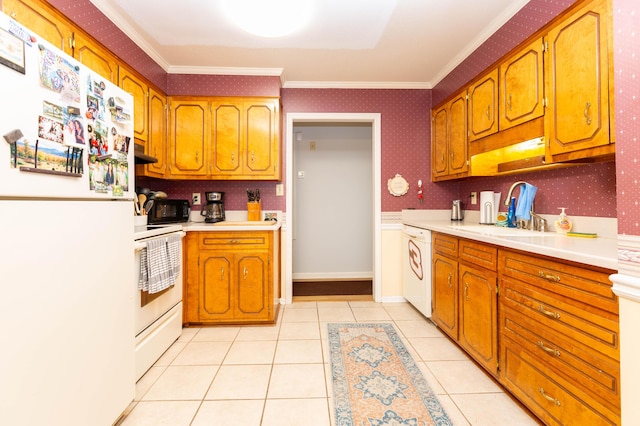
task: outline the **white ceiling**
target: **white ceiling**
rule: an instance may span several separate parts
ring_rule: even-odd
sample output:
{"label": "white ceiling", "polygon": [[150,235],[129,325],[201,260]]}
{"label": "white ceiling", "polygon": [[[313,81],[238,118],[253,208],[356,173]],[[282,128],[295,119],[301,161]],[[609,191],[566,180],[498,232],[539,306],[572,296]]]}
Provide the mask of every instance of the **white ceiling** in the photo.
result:
{"label": "white ceiling", "polygon": [[431,88],[436,84],[526,4],[530,0],[315,0],[314,13],[307,27],[280,38],[263,38],[250,35],[229,22],[221,9],[222,0],[90,0],[101,11],[169,73],[251,75],[279,75],[285,87]]}

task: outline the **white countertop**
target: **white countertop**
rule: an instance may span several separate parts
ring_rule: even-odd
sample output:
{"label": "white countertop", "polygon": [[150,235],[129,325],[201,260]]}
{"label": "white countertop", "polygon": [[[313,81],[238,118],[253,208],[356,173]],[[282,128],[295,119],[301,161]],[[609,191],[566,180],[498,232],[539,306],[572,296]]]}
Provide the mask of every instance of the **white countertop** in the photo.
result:
{"label": "white countertop", "polygon": [[572,237],[552,232],[539,233],[532,231],[509,228],[504,228],[488,225],[480,225],[476,222],[453,222],[449,220],[411,218],[403,217],[403,224],[439,232],[496,245],[530,252],[614,270],[618,270],[617,249],[617,238],[598,237],[594,238]]}
{"label": "white countertop", "polygon": [[271,231],[275,231],[281,228],[281,224],[280,221],[224,221],[222,222],[213,223],[197,222],[189,222],[183,223],[182,229],[187,232],[192,231]]}

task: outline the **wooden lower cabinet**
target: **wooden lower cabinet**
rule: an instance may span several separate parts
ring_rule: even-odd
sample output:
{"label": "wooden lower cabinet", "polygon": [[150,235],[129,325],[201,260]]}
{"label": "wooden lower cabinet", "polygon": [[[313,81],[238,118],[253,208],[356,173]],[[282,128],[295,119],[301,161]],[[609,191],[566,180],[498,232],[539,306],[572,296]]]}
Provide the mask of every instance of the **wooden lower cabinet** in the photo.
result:
{"label": "wooden lower cabinet", "polygon": [[621,421],[620,394],[620,362],[618,300],[612,291],[609,276],[613,271],[505,248],[434,232],[432,236],[432,278],[433,322],[445,333],[457,342],[459,346],[543,422],[548,425],[619,425]]}
{"label": "wooden lower cabinet", "polygon": [[249,323],[272,323],[275,318],[275,291],[274,286],[277,282],[278,255],[274,251],[278,246],[279,233],[271,231],[246,231],[236,232],[188,232],[187,237],[187,263],[185,323],[194,325],[200,324]]}
{"label": "wooden lower cabinet", "polygon": [[544,422],[551,425],[620,425],[620,372],[618,304],[608,277],[612,272],[504,249],[499,252],[499,266],[501,294],[499,312],[501,383]]}
{"label": "wooden lower cabinet", "polygon": [[432,262],[432,304],[432,320],[492,375],[497,376],[498,372],[497,305],[497,276],[496,272],[497,258],[497,251],[495,247],[437,233],[432,233],[432,247],[434,251]]}

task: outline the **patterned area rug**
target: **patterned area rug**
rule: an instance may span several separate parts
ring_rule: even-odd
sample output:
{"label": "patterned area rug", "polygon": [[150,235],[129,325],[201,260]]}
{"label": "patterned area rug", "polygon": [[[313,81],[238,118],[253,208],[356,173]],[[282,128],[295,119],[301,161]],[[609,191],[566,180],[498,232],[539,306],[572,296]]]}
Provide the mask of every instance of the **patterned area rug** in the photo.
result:
{"label": "patterned area rug", "polygon": [[453,425],[396,332],[392,324],[347,323],[328,325],[336,417],[336,426],[357,426],[408,425],[412,426],[435,425]]}

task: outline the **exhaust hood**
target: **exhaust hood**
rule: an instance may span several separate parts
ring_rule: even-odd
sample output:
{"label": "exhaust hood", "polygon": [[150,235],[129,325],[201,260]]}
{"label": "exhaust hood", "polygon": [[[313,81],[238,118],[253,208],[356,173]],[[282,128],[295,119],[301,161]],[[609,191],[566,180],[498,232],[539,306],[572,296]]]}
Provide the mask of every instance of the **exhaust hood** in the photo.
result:
{"label": "exhaust hood", "polygon": [[144,164],[157,163],[158,161],[156,158],[151,156],[144,153],[144,146],[138,143],[134,143],[134,150],[135,164]]}

